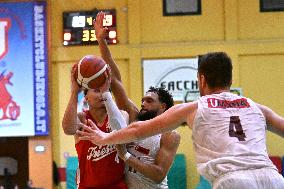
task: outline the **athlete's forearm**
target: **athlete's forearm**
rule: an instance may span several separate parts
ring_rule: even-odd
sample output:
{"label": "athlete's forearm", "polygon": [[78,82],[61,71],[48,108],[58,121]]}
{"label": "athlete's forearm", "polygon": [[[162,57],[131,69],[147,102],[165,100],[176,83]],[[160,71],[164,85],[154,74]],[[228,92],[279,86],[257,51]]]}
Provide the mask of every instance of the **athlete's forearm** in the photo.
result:
{"label": "athlete's forearm", "polygon": [[78,94],[74,93],[71,94],[71,95],[66,109],[64,115],[62,122],[62,127],[64,131],[65,134],[70,135],[74,135],[77,129],[78,118],[77,117],[77,102]]}
{"label": "athlete's forearm", "polygon": [[284,137],[284,118],[279,115],[269,108],[263,105],[257,104],[257,105],[260,109],[265,117],[267,125],[267,129],[272,132],[280,136]]}
{"label": "athlete's forearm", "polygon": [[268,130],[284,138],[284,131],[281,130],[271,126],[272,125],[267,124],[267,130]]}
{"label": "athlete's forearm", "polygon": [[145,163],[133,156],[132,156],[127,160],[124,162],[129,165],[131,167],[130,170],[131,171],[137,171],[144,175],[146,177],[152,180],[156,183],[161,183],[164,179],[166,175],[164,174],[165,172],[162,168],[154,164]]}
{"label": "athlete's forearm", "polygon": [[112,57],[111,53],[108,46],[107,47],[107,43],[105,39],[98,39],[99,48],[101,53],[102,58],[103,58],[110,67],[111,68],[112,76],[116,79],[120,81],[121,81],[121,75],[117,66],[113,58]]}
{"label": "athlete's forearm", "polygon": [[118,144],[124,144],[129,143],[135,141],[141,140],[137,133],[138,133],[137,130],[136,125],[135,127],[136,122],[132,123],[134,124],[130,124],[133,126],[129,126],[120,130],[110,133],[106,134],[108,135],[106,136],[99,141],[97,141],[98,143],[103,145]]}
{"label": "athlete's forearm", "polygon": [[192,113],[196,108],[196,103],[188,103],[186,104],[182,104],[176,105],[167,110],[167,111],[151,120],[134,122],[127,127],[118,131],[112,133],[108,135],[101,140],[102,144],[123,144],[141,140],[154,135],[172,130],[176,129],[179,126],[185,121],[186,123],[187,113]]}
{"label": "athlete's forearm", "polygon": [[125,128],[127,125],[126,121],[122,115],[121,112],[116,105],[113,100],[110,92],[104,92],[102,95],[105,101],[105,104],[109,118],[109,122],[112,129],[113,130],[120,130],[121,128]]}

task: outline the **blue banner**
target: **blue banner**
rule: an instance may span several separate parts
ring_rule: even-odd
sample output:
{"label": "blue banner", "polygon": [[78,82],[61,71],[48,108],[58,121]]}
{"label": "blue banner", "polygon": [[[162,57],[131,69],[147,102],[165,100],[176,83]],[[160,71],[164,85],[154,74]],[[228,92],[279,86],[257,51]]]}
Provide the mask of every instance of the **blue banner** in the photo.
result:
{"label": "blue banner", "polygon": [[48,135],[49,131],[48,96],[48,61],[47,48],[46,1],[28,1],[26,2],[0,2],[0,136],[25,136]]}

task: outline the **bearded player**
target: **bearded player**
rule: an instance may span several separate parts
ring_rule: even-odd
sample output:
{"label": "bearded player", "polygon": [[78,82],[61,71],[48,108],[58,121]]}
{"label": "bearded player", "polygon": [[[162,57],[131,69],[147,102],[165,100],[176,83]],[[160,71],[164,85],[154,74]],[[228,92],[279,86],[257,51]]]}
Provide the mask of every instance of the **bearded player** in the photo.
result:
{"label": "bearded player", "polygon": [[[167,179],[167,174],[174,160],[180,141],[180,135],[175,131],[171,131],[163,134],[159,134],[137,142],[133,143],[127,145],[127,152],[123,148],[119,148],[119,154],[122,159],[124,159],[129,168],[126,173],[126,181],[130,189],[140,188],[147,189],[157,188],[166,189],[168,188]],[[94,24],[96,35],[101,53],[103,58],[110,67],[112,72],[111,89],[115,98],[117,106],[128,113],[130,122],[132,122],[151,119],[163,113],[173,105],[173,99],[169,92],[162,88],[150,88],[142,99],[141,110],[139,111],[136,105],[127,97],[125,89],[122,83],[120,73],[118,68],[112,57],[107,45],[105,38],[107,34],[106,28],[103,28],[103,23],[104,13],[100,12],[97,16]]]}

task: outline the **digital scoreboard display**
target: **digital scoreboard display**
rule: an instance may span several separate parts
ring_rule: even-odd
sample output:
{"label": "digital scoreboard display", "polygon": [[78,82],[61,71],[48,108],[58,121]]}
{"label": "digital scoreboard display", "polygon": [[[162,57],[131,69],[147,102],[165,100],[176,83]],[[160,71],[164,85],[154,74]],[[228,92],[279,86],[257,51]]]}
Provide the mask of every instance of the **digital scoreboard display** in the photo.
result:
{"label": "digital scoreboard display", "polygon": [[81,11],[63,12],[63,46],[76,45],[86,45],[97,44],[97,38],[96,40],[95,30],[93,26],[93,21],[96,17],[97,14],[101,11],[105,13],[105,17],[103,21],[103,26],[108,28],[108,35],[106,38],[107,44],[116,44],[117,42],[116,16],[116,12],[114,9],[106,10],[85,11]]}

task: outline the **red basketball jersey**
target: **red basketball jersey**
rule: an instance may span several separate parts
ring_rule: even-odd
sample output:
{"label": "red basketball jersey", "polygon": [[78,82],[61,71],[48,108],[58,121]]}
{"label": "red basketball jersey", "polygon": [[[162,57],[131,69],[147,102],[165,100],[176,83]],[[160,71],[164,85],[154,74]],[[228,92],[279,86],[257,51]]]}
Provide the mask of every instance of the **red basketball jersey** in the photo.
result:
{"label": "red basketball jersey", "polygon": [[[78,156],[79,164],[79,169],[77,177],[77,181],[80,189],[128,189],[124,181],[124,161],[118,158],[116,149],[114,145],[97,146],[89,141],[85,141],[81,140],[75,145]],[[105,120],[103,126],[99,127],[102,131],[107,133],[111,132],[111,128],[108,124],[108,116]],[[86,118],[91,120],[96,123],[94,119],[90,115],[89,111],[86,111]]]}

